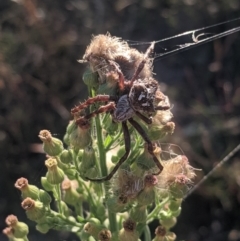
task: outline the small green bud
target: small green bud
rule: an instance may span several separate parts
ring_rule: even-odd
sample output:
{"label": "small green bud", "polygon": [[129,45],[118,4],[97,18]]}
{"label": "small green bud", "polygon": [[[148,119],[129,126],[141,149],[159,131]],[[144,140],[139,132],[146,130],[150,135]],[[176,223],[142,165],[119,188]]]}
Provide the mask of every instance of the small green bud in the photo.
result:
{"label": "small green bud", "polygon": [[[153,160],[152,156],[149,152],[147,148],[147,144],[146,143],[144,150],[137,159],[137,164],[141,169],[145,170],[149,170],[155,167],[157,166]],[[160,155],[161,151],[160,147],[156,146],[154,150],[154,153],[156,157],[160,160]]]}
{"label": "small green bud", "polygon": [[163,125],[153,125],[155,124],[149,125],[148,130],[148,134],[149,138],[153,141],[159,140],[165,137],[166,135],[171,134],[174,132],[175,127],[175,123],[173,122],[168,122],[167,124]]}
{"label": "small green bud", "polygon": [[109,211],[113,213],[122,212],[126,211],[126,210],[128,206],[128,201],[127,197],[125,197],[121,195],[120,196],[116,196],[108,197],[107,202],[106,200],[106,204],[107,206]]}
{"label": "small green bud", "polygon": [[123,227],[119,232],[119,236],[118,234],[119,241],[138,241],[139,235],[137,231],[136,230],[136,222],[132,221],[134,220],[129,219],[123,222]]}
{"label": "small green bud", "polygon": [[116,95],[119,80],[119,76],[118,73],[112,71],[107,74],[106,75],[106,83],[101,84],[98,89],[97,92],[98,94],[115,95]]}
{"label": "small green bud", "polygon": [[183,199],[185,195],[188,191],[189,178],[182,174],[180,174],[176,176],[174,182],[170,185],[169,189],[172,197],[176,199]]}
{"label": "small green bud", "polygon": [[42,202],[36,201],[30,198],[25,198],[21,204],[22,207],[26,212],[27,217],[31,220],[37,222],[43,218],[45,216],[46,210]]}
{"label": "small green bud", "polygon": [[29,232],[29,228],[28,228],[27,224],[23,223],[24,222],[19,222],[17,217],[13,215],[9,215],[6,219],[5,221],[8,226],[12,227],[14,235],[14,237],[19,238],[23,238],[27,236]]}
{"label": "small green bud", "polygon": [[63,145],[62,141],[56,138],[52,137],[51,133],[50,132],[46,130],[41,130],[39,134],[39,137],[43,143],[43,150],[50,156],[56,156],[60,154],[63,150]]}
{"label": "small green bud", "polygon": [[36,225],[36,230],[37,230],[41,233],[46,234],[50,229],[51,228],[49,224],[45,223],[40,223]]}
{"label": "small green bud", "polygon": [[62,209],[62,210],[65,217],[69,217],[71,213],[71,211],[68,207],[66,203],[63,201],[62,200],[60,204]]}
{"label": "small green bud", "polygon": [[92,140],[91,139],[90,124],[85,122],[87,122],[87,121],[83,119],[78,119],[78,123],[77,125],[74,121],[75,127],[69,135],[69,138],[70,144],[74,149],[75,150],[83,149],[84,148],[91,144]]}
{"label": "small green bud", "polygon": [[54,186],[48,182],[46,177],[41,177],[41,183],[43,188],[47,191],[52,191],[54,188]]}
{"label": "small green bud", "polygon": [[141,223],[145,223],[147,219],[147,209],[146,207],[148,206],[141,206],[137,205],[137,206],[131,209],[130,211],[130,215],[129,215],[131,219],[137,222]]}
{"label": "small green bud", "polygon": [[45,206],[49,206],[52,200],[51,196],[45,191],[40,189],[39,198],[39,199]]}
{"label": "small green bud", "polygon": [[177,210],[173,212],[172,210],[172,216],[177,217],[181,214],[181,207],[179,207],[178,210]]}
{"label": "small green bud", "polygon": [[47,181],[51,184],[53,185],[60,184],[64,179],[64,174],[63,170],[59,168],[57,164],[57,160],[54,158],[50,158],[45,161],[45,166],[47,167],[48,171],[46,174]]}
{"label": "small green bud", "polygon": [[182,199],[171,199],[169,204],[168,207],[172,212],[178,211],[179,209],[180,206],[181,208]]}
{"label": "small green bud", "polygon": [[74,189],[73,188],[71,182],[68,180],[64,180],[62,183],[62,189],[64,192],[63,198],[64,202],[68,203],[67,204],[75,206],[79,204],[79,202],[82,202],[83,198],[81,194],[80,194]]}
{"label": "small green bud", "polygon": [[98,234],[103,228],[104,227],[100,224],[95,222],[95,220],[90,220],[92,221],[87,222],[84,226],[83,228],[85,232],[91,235],[92,236],[97,240],[98,236]]}
{"label": "small green bud", "polygon": [[111,160],[113,163],[117,163],[121,157],[125,154],[125,146],[120,146],[120,147],[117,152],[116,155],[112,155]]}
{"label": "small green bud", "polygon": [[28,197],[29,197],[35,200],[39,200],[39,195],[40,189],[33,185],[29,185],[28,182],[29,181],[25,178],[19,178],[15,183],[15,187],[20,190],[22,194],[22,198],[24,199]]}
{"label": "small green bud", "polygon": [[67,164],[71,163],[73,160],[73,150],[71,149],[67,149],[69,150],[63,150],[60,155],[60,157],[59,157],[62,163]]}
{"label": "small green bud", "polygon": [[84,72],[83,77],[83,81],[87,86],[91,88],[95,88],[99,85],[98,76],[97,72],[92,72],[91,69],[88,69]]}
{"label": "small green bud", "polygon": [[162,211],[159,215],[161,224],[162,225],[167,229],[169,229],[176,225],[177,221],[176,217],[166,215],[165,217],[164,211],[163,213]]}
{"label": "small green bud", "polygon": [[155,230],[155,239],[154,237],[153,241],[165,241],[165,237],[167,233],[167,232],[166,228],[162,226],[158,226]]}
{"label": "small green bud", "polygon": [[108,134],[113,135],[114,135],[117,130],[118,130],[118,125],[119,127],[118,123],[114,122],[111,115],[108,112],[107,115],[106,113],[102,122],[103,128],[104,129],[106,130]]}
{"label": "small green bud", "polygon": [[140,205],[148,205],[154,202],[155,200],[155,191],[154,187],[157,185],[158,181],[157,177],[153,175],[146,175],[144,179],[144,188],[139,194],[137,197],[137,200]]}
{"label": "small green bud", "polygon": [[90,146],[88,146],[84,148],[83,154],[81,160],[82,158],[81,164],[80,162],[79,169],[80,173],[84,175],[89,169],[96,166],[96,159],[95,150]]}

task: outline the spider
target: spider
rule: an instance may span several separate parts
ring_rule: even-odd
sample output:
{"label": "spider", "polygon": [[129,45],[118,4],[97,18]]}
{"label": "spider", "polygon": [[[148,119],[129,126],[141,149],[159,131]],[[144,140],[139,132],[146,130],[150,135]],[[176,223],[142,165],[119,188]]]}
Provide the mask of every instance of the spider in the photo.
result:
{"label": "spider", "polygon": [[[123,43],[118,42],[122,48],[124,47],[126,51],[131,51],[130,56],[117,55],[118,49],[115,48],[112,52],[116,56],[112,57],[106,56],[103,53],[100,57],[92,53],[95,51],[89,51],[90,47],[87,48],[87,54],[84,55],[84,61],[89,62],[92,66],[93,70],[97,70],[97,67],[104,63],[107,67],[107,71],[114,71],[117,75],[117,87],[115,95],[97,95],[88,99],[71,110],[71,114],[75,115],[96,102],[104,102],[105,104],[101,106],[96,110],[88,114],[78,117],[76,122],[81,128],[88,124],[89,120],[95,116],[102,113],[110,112],[114,122],[121,123],[124,138],[125,152],[116,165],[107,176],[99,178],[94,178],[84,177],[88,180],[98,182],[106,181],[110,180],[120,167],[127,159],[129,155],[131,147],[130,135],[127,123],[128,122],[132,125],[141,136],[146,143],[147,149],[158,169],[158,171],[152,175],[159,175],[163,169],[163,167],[154,153],[156,147],[142,127],[134,118],[135,115],[147,124],[152,124],[152,115],[159,110],[163,111],[170,109],[170,106],[167,98],[159,89],[158,83],[151,75],[149,69],[150,65],[149,63],[150,55],[153,51],[154,47],[154,41],[149,47],[144,54],[140,54],[137,50],[133,50]],[[132,74],[129,72],[132,68],[136,68]],[[102,72],[98,74],[101,77],[105,75]],[[105,50],[109,53],[111,46]],[[119,48],[119,53],[122,53],[122,49]],[[104,35],[107,39],[112,37]],[[131,77],[127,80],[126,76]],[[159,105],[159,103],[163,103],[163,105]],[[135,66],[137,61],[138,63],[136,67]]]}

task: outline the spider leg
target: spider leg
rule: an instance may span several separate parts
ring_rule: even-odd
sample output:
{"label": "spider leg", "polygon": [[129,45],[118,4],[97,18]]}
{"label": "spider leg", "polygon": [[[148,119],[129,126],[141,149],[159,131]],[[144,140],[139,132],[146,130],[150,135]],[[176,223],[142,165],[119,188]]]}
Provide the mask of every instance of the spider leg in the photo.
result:
{"label": "spider leg", "polygon": [[102,113],[111,111],[115,109],[115,103],[113,102],[111,102],[106,105],[101,106],[96,110],[84,116],[83,118],[88,119],[90,119],[96,116],[97,115]]}
{"label": "spider leg", "polygon": [[88,98],[85,102],[81,103],[77,106],[71,109],[71,113],[74,114],[80,111],[97,102],[104,102],[115,101],[116,99],[116,97],[107,95],[97,95],[97,96],[90,98]]}
{"label": "spider leg", "polygon": [[134,120],[131,118],[128,120],[137,131],[142,137],[144,139],[148,146],[148,151],[151,156],[152,156],[153,160],[158,168],[160,170],[156,173],[153,173],[153,175],[158,175],[162,172],[163,168],[162,164],[161,164],[157,158],[154,153],[154,149],[155,149],[154,145],[149,138],[142,127]]}
{"label": "spider leg", "polygon": [[131,83],[130,85],[132,86],[134,81],[136,80],[139,74],[142,70],[143,69],[145,64],[147,60],[147,59],[153,50],[154,48],[155,42],[152,42],[151,44],[144,55],[143,59],[136,70],[130,82]]}
{"label": "spider leg", "polygon": [[135,112],[137,116],[147,124],[152,124],[152,118],[151,117],[149,118],[140,113],[140,112],[137,111]]}
{"label": "spider leg", "polygon": [[88,180],[96,182],[101,182],[110,180],[117,171],[119,168],[126,160],[129,155],[130,151],[131,144],[130,139],[130,134],[127,125],[126,121],[123,121],[122,124],[122,128],[124,137],[125,147],[125,153],[120,159],[113,169],[112,170],[107,176],[100,178],[95,178],[97,179],[86,177],[84,177]]}
{"label": "spider leg", "polygon": [[122,91],[123,91],[125,86],[124,85],[124,79],[125,79],[123,74],[119,67],[119,66],[116,62],[109,60],[108,59],[109,64],[115,68],[115,70],[119,76],[118,87],[119,85],[119,90]]}

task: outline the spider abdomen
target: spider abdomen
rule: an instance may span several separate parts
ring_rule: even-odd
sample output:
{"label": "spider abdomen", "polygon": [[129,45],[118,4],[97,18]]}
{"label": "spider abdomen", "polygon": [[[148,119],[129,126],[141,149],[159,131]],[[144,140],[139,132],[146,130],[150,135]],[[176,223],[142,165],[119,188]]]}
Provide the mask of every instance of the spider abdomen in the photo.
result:
{"label": "spider abdomen", "polygon": [[158,82],[151,78],[146,78],[143,80],[139,79],[135,81],[129,93],[129,101],[132,107],[135,111],[154,112],[155,112],[154,102],[155,98],[155,95],[158,88]]}
{"label": "spider abdomen", "polygon": [[122,95],[124,96],[121,96],[117,103],[116,108],[114,111],[113,116],[113,120],[117,122],[120,122],[125,121],[134,116],[134,111],[131,106],[129,102],[128,97],[127,95]]}

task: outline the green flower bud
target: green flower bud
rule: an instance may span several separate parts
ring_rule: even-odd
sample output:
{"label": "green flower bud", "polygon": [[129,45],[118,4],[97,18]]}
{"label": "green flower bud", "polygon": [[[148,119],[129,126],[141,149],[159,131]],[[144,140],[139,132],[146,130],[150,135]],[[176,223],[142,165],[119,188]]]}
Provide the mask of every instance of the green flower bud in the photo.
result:
{"label": "green flower bud", "polygon": [[64,174],[63,170],[59,168],[57,164],[57,160],[54,158],[50,158],[45,161],[45,166],[47,167],[48,171],[46,174],[47,181],[51,184],[53,185],[60,184],[64,179]]}
{"label": "green flower bud", "polygon": [[103,128],[104,129],[105,129],[109,135],[114,135],[117,130],[118,130],[118,126],[120,126],[115,122],[113,121],[111,116],[108,112],[107,115],[106,113],[102,122]]}
{"label": "green flower bud", "polygon": [[[92,167],[86,170],[85,174],[82,173],[82,176],[81,176],[83,180],[88,180],[86,179],[85,178],[85,177],[92,178],[96,178],[99,174],[99,173],[96,166],[95,166],[93,167]],[[100,186],[98,185],[97,185],[98,187]]]}
{"label": "green flower bud", "polygon": [[60,204],[62,209],[62,210],[65,217],[69,217],[71,215],[71,211],[68,207],[66,203],[63,201],[62,200]]}
{"label": "green flower bud", "polygon": [[[154,161],[153,160],[152,155],[148,152],[147,145],[146,143],[144,150],[137,159],[137,164],[141,169],[145,170],[149,170],[155,167],[156,167],[156,165]],[[154,150],[154,153],[159,160],[160,160],[160,155],[161,151],[160,147],[156,146]]]}
{"label": "green flower bud", "polygon": [[49,224],[45,223],[40,223],[36,225],[36,230],[37,230],[41,233],[45,234],[50,230],[51,226]]}
{"label": "green flower bud", "polygon": [[92,140],[91,139],[90,124],[86,120],[78,118],[78,123],[75,122],[75,127],[69,135],[69,138],[70,144],[74,149],[75,150],[83,149],[84,148],[91,144]]}
{"label": "green flower bud", "polygon": [[33,185],[29,185],[28,182],[29,181],[25,178],[20,178],[16,181],[15,186],[16,188],[20,190],[22,194],[22,198],[24,199],[28,197],[29,197],[35,200],[39,200],[39,195],[40,189]]}
{"label": "green flower bud", "polygon": [[171,199],[169,204],[168,207],[172,212],[175,212],[179,210],[179,207],[181,207],[182,199]]}
{"label": "green flower bud", "polygon": [[106,204],[107,206],[109,211],[113,213],[122,212],[126,211],[126,210],[128,206],[128,201],[127,197],[125,197],[121,195],[120,196],[116,196],[108,197],[107,202],[106,200]]}
{"label": "green flower bud", "polygon": [[119,77],[118,73],[112,71],[107,74],[106,75],[106,83],[101,84],[98,89],[97,92],[98,94],[115,95],[116,95],[117,90],[118,86]]}
{"label": "green flower bud", "polygon": [[85,232],[89,234],[95,238],[97,241],[98,237],[98,233],[103,229],[103,226],[100,224],[95,222],[95,220],[91,220],[85,224],[83,228]]}
{"label": "green flower bud", "polygon": [[129,215],[131,219],[137,222],[141,223],[145,223],[147,219],[147,210],[146,206],[141,206],[137,205],[137,206],[131,209],[130,211],[130,215]]}
{"label": "green flower bud", "polygon": [[188,191],[189,178],[182,174],[180,174],[176,176],[174,182],[170,185],[169,189],[172,197],[176,199],[183,199],[185,195]]}
{"label": "green flower bud", "polygon": [[121,157],[125,154],[125,146],[120,146],[120,148],[118,150],[116,155],[112,155],[111,160],[113,163],[117,163]]}
{"label": "green flower bud", "polygon": [[96,166],[96,159],[95,150],[90,146],[86,147],[85,146],[83,153],[81,160],[82,158],[82,160],[79,166],[79,169],[80,173],[84,175],[89,169],[95,166]]}
{"label": "green flower bud", "polygon": [[49,206],[52,200],[51,196],[45,191],[40,189],[39,198],[39,199],[45,206]]}
{"label": "green flower bud", "polygon": [[119,232],[119,236],[118,234],[119,241],[138,241],[139,235],[137,231],[136,230],[136,224],[133,220],[129,219],[123,222],[123,227]]}
{"label": "green flower bud", "polygon": [[37,222],[39,221],[45,216],[46,210],[42,202],[36,201],[30,198],[25,198],[21,204],[22,207],[26,212],[27,217],[31,220]]}
{"label": "green flower bud", "polygon": [[178,209],[179,210],[177,210],[173,212],[172,210],[172,216],[177,217],[181,214],[181,210],[182,210],[180,206]]}
{"label": "green flower bud", "polygon": [[19,238],[23,238],[27,236],[29,232],[29,228],[28,228],[27,224],[23,223],[24,222],[19,222],[16,216],[12,215],[9,215],[6,219],[6,221],[5,219],[7,225],[11,227],[12,227],[14,235],[14,237]]}
{"label": "green flower bud", "polygon": [[39,134],[39,137],[43,143],[43,150],[50,156],[56,156],[60,154],[63,150],[63,145],[62,141],[56,138],[52,137],[51,133],[50,132],[46,130],[41,130]]}
{"label": "green flower bud", "polygon": [[71,149],[67,149],[69,150],[63,150],[60,155],[60,157],[59,157],[62,163],[67,164],[71,163],[73,160],[73,150]]}
{"label": "green flower bud", "polygon": [[162,226],[158,226],[155,230],[155,239],[154,237],[153,241],[165,241],[165,237],[167,233],[167,232],[166,228]]}
{"label": "green flower bud", "polygon": [[83,81],[87,86],[91,88],[95,88],[99,85],[98,76],[97,72],[92,72],[91,69],[88,69],[84,72],[83,77]]}
{"label": "green flower bud", "polygon": [[137,200],[140,205],[148,205],[154,202],[155,200],[155,191],[154,187],[157,185],[158,181],[157,177],[153,175],[146,175],[144,179],[144,188],[139,194],[137,197]]}
{"label": "green flower bud", "polygon": [[165,213],[166,212],[160,212],[159,216],[160,218],[161,225],[162,225],[167,229],[169,229],[173,227],[177,222],[177,221],[176,217],[174,217]]}
{"label": "green flower bud", "polygon": [[67,204],[75,206],[82,202],[83,198],[81,194],[80,194],[74,189],[73,188],[70,181],[68,180],[64,180],[62,183],[62,189],[64,192],[63,198],[64,202],[68,203]]}
{"label": "green flower bud", "polygon": [[54,188],[54,186],[48,182],[46,177],[41,177],[41,183],[43,188],[47,191],[52,191]]}
{"label": "green flower bud", "polygon": [[161,126],[151,126],[151,128],[149,128],[148,133],[149,138],[153,141],[159,140],[165,137],[166,135],[171,134],[174,132],[175,126],[174,122],[169,122],[165,125]]}

